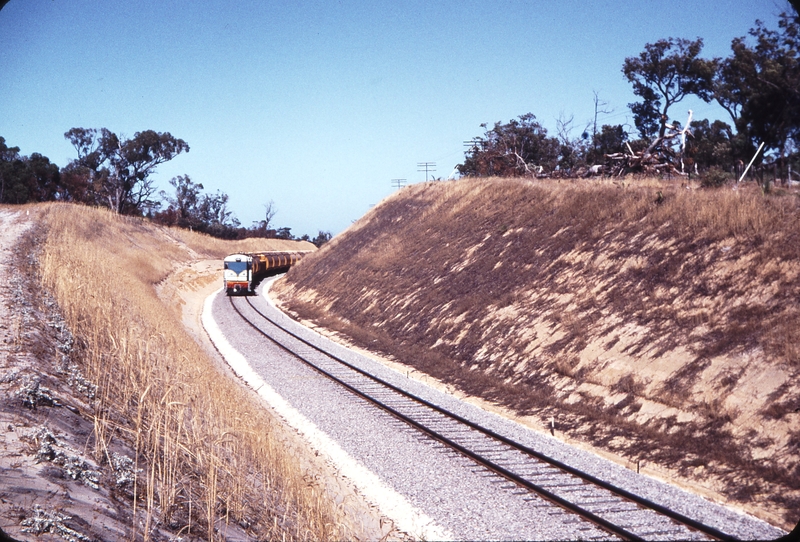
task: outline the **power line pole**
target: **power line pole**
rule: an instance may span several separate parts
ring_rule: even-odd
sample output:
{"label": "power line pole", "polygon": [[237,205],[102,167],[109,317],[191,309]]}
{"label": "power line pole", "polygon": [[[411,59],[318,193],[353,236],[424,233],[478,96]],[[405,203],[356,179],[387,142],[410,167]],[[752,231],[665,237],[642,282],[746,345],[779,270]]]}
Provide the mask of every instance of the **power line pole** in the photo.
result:
{"label": "power line pole", "polygon": [[486,145],[485,141],[477,137],[467,141],[463,141],[463,146],[469,148],[475,148],[482,147],[484,151]]}
{"label": "power line pole", "polygon": [[393,187],[398,189],[404,187],[406,183],[406,179],[402,178],[404,179],[391,179],[392,185]]}
{"label": "power line pole", "polygon": [[428,181],[428,172],[435,172],[436,162],[422,162],[417,164],[418,170],[420,172],[425,172],[425,181]]}

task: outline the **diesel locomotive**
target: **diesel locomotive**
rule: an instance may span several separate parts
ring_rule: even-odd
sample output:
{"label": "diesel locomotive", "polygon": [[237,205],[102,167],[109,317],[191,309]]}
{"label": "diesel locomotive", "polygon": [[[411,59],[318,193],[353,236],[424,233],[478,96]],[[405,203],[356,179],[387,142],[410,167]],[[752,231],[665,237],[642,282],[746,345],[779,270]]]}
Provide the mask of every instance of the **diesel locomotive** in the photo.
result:
{"label": "diesel locomotive", "polygon": [[274,251],[270,252],[240,253],[228,255],[223,260],[223,277],[224,285],[227,295],[242,294],[249,294],[253,292],[256,285],[267,273],[275,273],[286,271],[300,260],[303,256],[311,251],[282,252]]}

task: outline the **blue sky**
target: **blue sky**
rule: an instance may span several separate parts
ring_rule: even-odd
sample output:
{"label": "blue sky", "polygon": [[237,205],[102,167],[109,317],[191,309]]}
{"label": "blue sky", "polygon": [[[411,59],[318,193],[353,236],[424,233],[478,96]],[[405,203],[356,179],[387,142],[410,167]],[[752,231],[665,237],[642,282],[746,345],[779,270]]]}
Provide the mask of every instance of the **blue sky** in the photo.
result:
{"label": "blue sky", "polygon": [[[555,136],[558,117],[572,118],[576,138],[593,117],[594,91],[605,104],[599,124],[633,124],[627,105],[635,99],[620,70],[625,58],[642,52],[644,45],[667,37],[704,38],[704,57],[728,56],[731,39],[745,35],[758,18],[774,29],[779,12],[791,9],[785,0],[673,1],[397,1],[153,1],[11,0],[0,12],[0,136],[27,155],[38,151],[63,168],[76,154],[63,135],[71,127],[105,128],[126,136],[151,128],[184,139],[192,150],[159,167],[155,180],[165,190],[172,176],[187,175],[211,192],[220,190],[230,195],[230,207],[244,226],[263,217],[265,202],[274,201],[278,211],[273,223],[290,227],[295,235],[325,230],[337,234],[394,190],[390,180],[404,177],[409,184],[424,181],[418,162],[436,162],[436,175],[446,178],[464,157],[464,141],[483,134],[482,123],[506,122],[530,111]],[[682,122],[691,107],[698,118],[728,118],[716,106],[687,100],[677,105],[671,115]]]}

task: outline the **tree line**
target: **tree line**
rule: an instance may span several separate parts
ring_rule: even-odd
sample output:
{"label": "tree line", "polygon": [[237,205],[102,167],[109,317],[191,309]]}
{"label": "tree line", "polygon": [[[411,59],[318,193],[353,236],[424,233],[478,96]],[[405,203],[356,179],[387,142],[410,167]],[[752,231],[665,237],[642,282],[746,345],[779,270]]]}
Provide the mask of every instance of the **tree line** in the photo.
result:
{"label": "tree line", "polygon": [[72,128],[63,135],[75,148],[77,157],[61,168],[39,153],[22,156],[18,147],[9,147],[4,138],[0,136],[0,203],[18,204],[45,201],[64,201],[108,208],[119,214],[145,216],[162,225],[183,227],[227,239],[255,237],[308,240],[320,246],[331,238],[331,233],[322,231],[312,240],[307,234],[297,239],[288,227],[273,227],[272,220],[276,211],[273,201],[266,205],[265,219],[255,222],[249,227],[243,227],[228,207],[229,196],[225,192],[205,193],[203,185],[192,181],[188,175],[176,177],[169,181],[174,190],[173,194],[157,190],[152,176],[157,166],[189,150],[189,144],[167,132],[161,133],[150,130],[135,133],[132,138],[121,137],[107,129]]}
{"label": "tree line", "polygon": [[[505,123],[483,124],[484,136],[474,138],[458,171],[464,176],[512,176],[567,177],[644,172],[674,172],[681,175],[698,175],[705,184],[719,184],[741,173],[742,166],[753,158],[764,183],[764,172],[770,168],[775,179],[799,179],[800,161],[800,16],[782,13],[775,31],[757,20],[748,37],[734,38],[728,58],[702,58],[703,40],[667,38],[645,46],[641,54],[625,59],[621,70],[639,100],[629,105],[635,126],[596,125],[602,104],[595,93],[595,116],[579,137],[572,137],[572,119],[559,118],[557,136],[550,136],[531,112]],[[152,176],[157,166],[189,150],[188,143],[169,134],[148,130],[135,133],[132,138],[121,137],[107,129],[72,128],[64,134],[75,149],[77,156],[62,169],[38,152],[23,157],[0,136],[0,203],[23,203],[35,201],[66,201],[105,207],[121,214],[146,216],[160,223],[189,228],[223,238],[268,237],[295,239],[288,227],[273,227],[274,203],[266,205],[265,219],[244,228],[228,208],[228,195],[219,191],[211,195],[186,175],[171,179],[172,195],[156,189]],[[685,126],[672,118],[675,106],[689,95],[708,103],[715,101],[728,113],[730,122],[687,118]],[[320,245],[331,236],[321,230],[315,238],[300,237]]]}
{"label": "tree line", "polygon": [[[749,32],[749,37],[734,38],[728,58],[702,58],[703,41],[670,38],[647,44],[641,54],[624,59],[622,72],[639,100],[629,105],[635,126],[605,125],[597,128],[599,98],[595,93],[595,116],[578,139],[571,137],[571,120],[558,119],[558,136],[550,136],[530,112],[506,123],[482,124],[484,136],[474,138],[463,163],[456,167],[463,176],[585,176],[610,170],[620,158],[658,156],[658,160],[629,160],[629,164],[656,164],[659,160],[668,162],[671,170],[687,175],[696,174],[711,184],[718,184],[741,170],[763,143],[763,152],[757,155],[754,163],[762,171],[771,170],[774,178],[800,179],[800,163],[800,15],[782,13],[776,30],[768,28],[759,20]],[[673,117],[675,106],[688,96],[695,96],[706,103],[716,102],[728,113],[729,121],[687,118],[686,127]]]}

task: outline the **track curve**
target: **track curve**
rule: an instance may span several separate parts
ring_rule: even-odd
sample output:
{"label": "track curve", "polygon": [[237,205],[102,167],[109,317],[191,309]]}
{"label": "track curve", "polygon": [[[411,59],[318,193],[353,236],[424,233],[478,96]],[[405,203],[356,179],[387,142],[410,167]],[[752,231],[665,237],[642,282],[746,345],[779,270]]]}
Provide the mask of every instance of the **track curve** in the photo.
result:
{"label": "track curve", "polygon": [[[513,482],[515,486],[534,493],[596,525],[608,533],[623,539],[640,540],[690,539],[695,540],[736,540],[733,536],[581,471],[496,433],[428,401],[412,395],[392,384],[374,376],[310,342],[282,326],[252,304],[248,298],[229,298],[233,310],[253,329],[325,376],[338,382],[347,389],[446,446],[457,451],[495,474]],[[242,309],[250,313],[248,318]]]}

